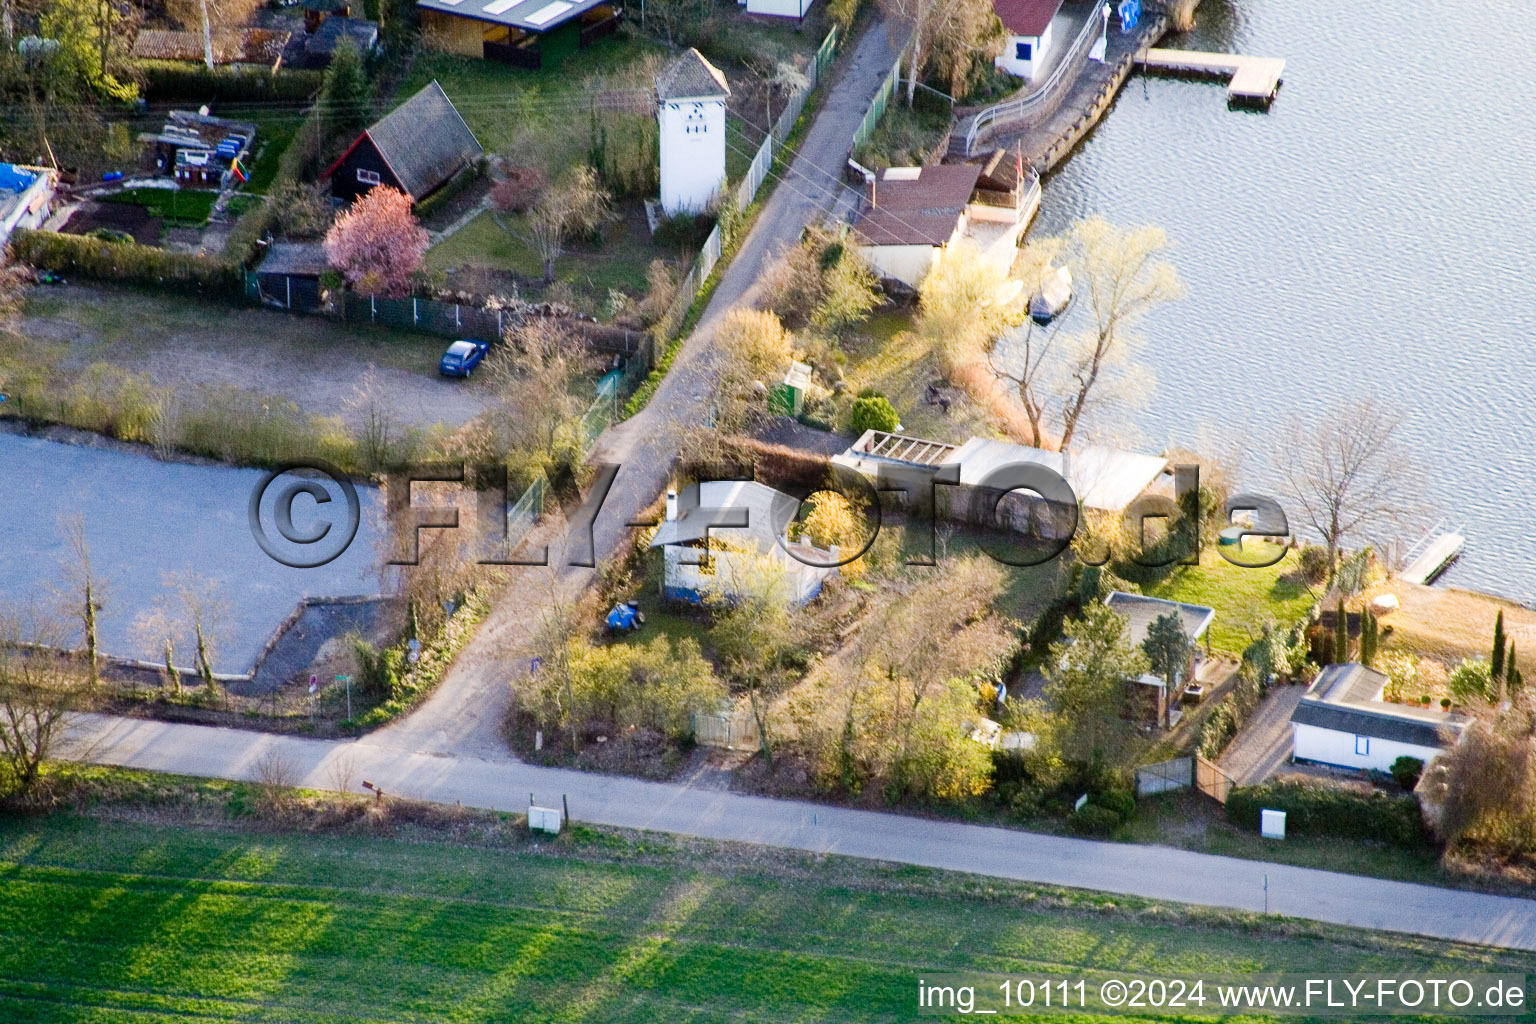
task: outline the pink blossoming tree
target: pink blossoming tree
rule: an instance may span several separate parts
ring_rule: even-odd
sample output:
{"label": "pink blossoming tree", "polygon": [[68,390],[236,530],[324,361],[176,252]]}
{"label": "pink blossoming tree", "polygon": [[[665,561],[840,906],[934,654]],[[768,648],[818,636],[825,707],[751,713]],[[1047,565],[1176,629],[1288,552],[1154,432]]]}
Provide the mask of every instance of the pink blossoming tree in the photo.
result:
{"label": "pink blossoming tree", "polygon": [[409,294],[412,276],[421,265],[431,240],[411,212],[411,198],[398,190],[385,185],[371,190],[335,221],[325,237],[325,249],[330,265],[341,272],[351,286],[360,293],[399,296]]}

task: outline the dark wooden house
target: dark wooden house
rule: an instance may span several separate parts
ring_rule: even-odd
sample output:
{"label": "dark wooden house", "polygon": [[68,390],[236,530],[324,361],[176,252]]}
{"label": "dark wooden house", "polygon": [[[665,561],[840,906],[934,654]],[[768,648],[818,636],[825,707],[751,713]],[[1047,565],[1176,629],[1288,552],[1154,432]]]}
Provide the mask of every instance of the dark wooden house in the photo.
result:
{"label": "dark wooden house", "polygon": [[386,185],[399,189],[418,203],[483,156],[483,147],[435,80],[396,109],[363,132],[326,173],[333,196],[351,202],[377,186]]}

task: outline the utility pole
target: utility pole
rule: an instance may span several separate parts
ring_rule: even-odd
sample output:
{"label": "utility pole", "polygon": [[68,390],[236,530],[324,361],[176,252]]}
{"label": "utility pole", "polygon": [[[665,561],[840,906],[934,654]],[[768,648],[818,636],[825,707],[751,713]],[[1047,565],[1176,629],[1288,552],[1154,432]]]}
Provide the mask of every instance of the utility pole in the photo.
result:
{"label": "utility pole", "polygon": [[208,7],[208,0],[201,0],[201,12],[204,42],[204,54],[207,70],[211,73],[215,71],[213,50],[211,42],[211,28]]}

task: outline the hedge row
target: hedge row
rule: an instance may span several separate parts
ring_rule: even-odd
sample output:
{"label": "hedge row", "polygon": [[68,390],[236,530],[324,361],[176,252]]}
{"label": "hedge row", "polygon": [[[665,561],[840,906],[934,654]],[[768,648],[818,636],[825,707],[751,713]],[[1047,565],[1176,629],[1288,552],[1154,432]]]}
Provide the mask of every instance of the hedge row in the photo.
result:
{"label": "hedge row", "polygon": [[151,102],[297,102],[310,100],[321,86],[323,72],[285,68],[274,74],[266,70],[240,70],[230,66],[219,67],[210,72],[204,65],[178,62],[145,60],[138,64],[145,76],[144,97]]}
{"label": "hedge row", "polygon": [[1235,824],[1255,831],[1260,827],[1260,809],[1282,810],[1287,814],[1286,826],[1288,834],[1321,836],[1382,841],[1409,848],[1426,847],[1430,841],[1425,829],[1417,797],[1413,795],[1395,796],[1380,792],[1363,793],[1318,781],[1269,782],[1253,787],[1232,789],[1226,804],[1227,817]]}
{"label": "hedge row", "polygon": [[18,230],[11,237],[10,244],[14,257],[39,269],[109,281],[139,284],[186,293],[240,297],[244,295],[244,276],[241,268],[225,262],[138,244],[113,242],[85,236],[30,230]]}

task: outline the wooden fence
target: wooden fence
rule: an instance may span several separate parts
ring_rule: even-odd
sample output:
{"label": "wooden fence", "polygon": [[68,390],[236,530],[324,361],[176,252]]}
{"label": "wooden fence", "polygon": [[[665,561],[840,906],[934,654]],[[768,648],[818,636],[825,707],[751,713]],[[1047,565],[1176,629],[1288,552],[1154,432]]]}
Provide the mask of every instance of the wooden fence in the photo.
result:
{"label": "wooden fence", "polygon": [[1199,755],[1193,755],[1141,766],[1136,769],[1136,795],[1141,797],[1176,791],[1192,787],[1222,804],[1226,802],[1233,786],[1233,780],[1213,762]]}

